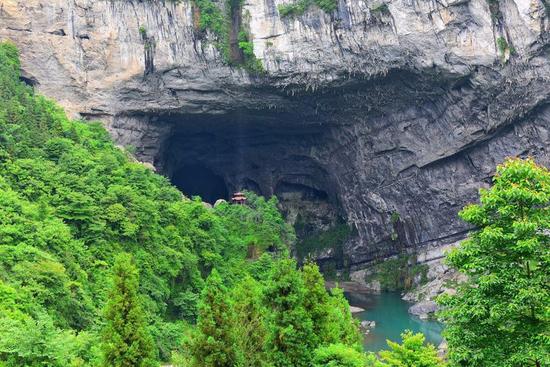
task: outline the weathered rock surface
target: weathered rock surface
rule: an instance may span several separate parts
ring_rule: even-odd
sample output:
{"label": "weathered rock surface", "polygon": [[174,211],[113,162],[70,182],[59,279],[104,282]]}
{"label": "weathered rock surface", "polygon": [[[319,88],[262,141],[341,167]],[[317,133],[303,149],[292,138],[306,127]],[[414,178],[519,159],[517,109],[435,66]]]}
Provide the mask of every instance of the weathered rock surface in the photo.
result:
{"label": "weathered rock surface", "polygon": [[350,306],[350,312],[353,314],[360,313],[365,311],[366,310],[360,307],[352,306]]}
{"label": "weathered rock surface", "polygon": [[452,294],[456,292],[455,288],[460,283],[466,281],[466,276],[451,268],[444,264],[444,259],[445,253],[453,247],[457,246],[458,242],[447,245],[424,250],[417,253],[417,261],[428,266],[428,270],[426,276],[427,282],[423,284],[419,284],[411,290],[404,294],[402,299],[415,304],[408,308],[409,313],[418,316],[423,319],[434,317],[439,308],[436,302],[436,298],[443,293]]}
{"label": "weathered rock surface", "polygon": [[426,319],[440,309],[436,302],[432,300],[427,300],[429,301],[423,301],[416,304],[412,306],[408,309],[408,312],[413,315],[419,316],[422,319]]}
{"label": "weathered rock surface", "polygon": [[360,322],[360,330],[366,335],[370,333],[370,331],[376,327],[376,322],[374,321],[364,320]]}
{"label": "weathered rock surface", "polygon": [[[389,0],[383,14],[372,11],[379,1],[339,0],[337,11],[329,15],[313,7],[300,17],[282,20],[276,8],[283,0],[248,0],[243,8],[251,13],[250,27],[255,52],[267,73],[253,77],[241,68],[225,66],[212,41],[195,30],[191,2],[76,0],[0,0],[0,38],[13,40],[21,49],[24,79],[46,95],[59,101],[73,116],[104,120],[118,144],[135,146],[139,160],[149,162],[184,188],[197,187],[214,200],[244,186],[266,195],[278,194],[291,215],[307,210],[311,221],[322,227],[342,216],[357,229],[357,237],[343,249],[352,266],[404,248],[434,247],[463,237],[467,228],[455,215],[465,203],[475,200],[478,187],[488,184],[495,166],[508,156],[533,156],[541,164],[550,165],[550,65],[549,18],[542,0],[498,0],[498,18],[484,0],[436,1]],[[147,42],[138,29],[146,29]]]}

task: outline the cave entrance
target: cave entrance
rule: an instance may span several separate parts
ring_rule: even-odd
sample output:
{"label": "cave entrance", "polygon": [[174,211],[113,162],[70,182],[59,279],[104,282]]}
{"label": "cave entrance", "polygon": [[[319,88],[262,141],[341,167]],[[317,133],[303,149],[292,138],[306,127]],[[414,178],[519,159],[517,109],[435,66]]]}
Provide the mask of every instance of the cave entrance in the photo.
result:
{"label": "cave entrance", "polygon": [[334,157],[334,151],[339,149],[339,143],[335,140],[331,126],[305,121],[297,116],[266,113],[259,116],[247,110],[239,113],[213,116],[209,115],[182,115],[174,114],[158,117],[161,122],[171,126],[156,157],[156,167],[163,173],[187,196],[200,196],[202,200],[212,204],[220,198],[228,200],[234,192],[248,190],[268,198],[275,194],[278,198],[278,206],[289,224],[294,226],[300,240],[326,232],[337,226],[339,218],[344,216],[340,204],[336,173],[342,167]]}
{"label": "cave entrance", "polygon": [[217,175],[211,170],[205,166],[200,164],[189,164],[181,167],[175,171],[172,177],[172,183],[188,196],[200,196],[202,200],[213,204],[216,200],[221,199],[227,200],[229,195],[227,187],[223,177]]}

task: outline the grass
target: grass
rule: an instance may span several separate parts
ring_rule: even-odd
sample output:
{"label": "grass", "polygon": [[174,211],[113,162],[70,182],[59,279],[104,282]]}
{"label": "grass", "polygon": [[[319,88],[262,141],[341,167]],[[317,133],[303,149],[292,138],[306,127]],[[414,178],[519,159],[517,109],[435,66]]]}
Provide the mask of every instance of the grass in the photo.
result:
{"label": "grass", "polygon": [[139,32],[141,36],[141,37],[145,39],[147,37],[147,33],[146,29],[142,24],[139,28]]}
{"label": "grass", "polygon": [[511,56],[512,55],[516,55],[516,50],[513,46],[509,45],[505,38],[503,37],[498,37],[496,40],[497,47],[500,54],[501,60],[504,62],[508,60],[505,60],[506,56],[506,51],[508,50]]}
{"label": "grass", "polygon": [[505,52],[508,48],[508,44],[504,37],[498,37],[496,41],[497,45],[497,47],[501,55],[504,55]]}
{"label": "grass", "polygon": [[388,5],[385,3],[381,3],[376,5],[372,8],[370,10],[373,15],[378,15],[376,14],[383,15],[389,15],[390,13],[390,11]]}

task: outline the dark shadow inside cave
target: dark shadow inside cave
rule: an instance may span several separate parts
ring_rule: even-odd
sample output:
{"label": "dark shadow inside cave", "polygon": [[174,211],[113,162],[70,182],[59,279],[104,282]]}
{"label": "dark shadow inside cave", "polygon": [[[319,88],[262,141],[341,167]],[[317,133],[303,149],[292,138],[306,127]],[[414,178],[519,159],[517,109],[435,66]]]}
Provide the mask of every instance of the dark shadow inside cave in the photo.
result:
{"label": "dark shadow inside cave", "polygon": [[333,169],[339,166],[332,153],[338,146],[332,134],[331,127],[310,121],[301,121],[298,116],[255,115],[242,112],[217,116],[199,115],[172,115],[158,117],[162,122],[171,126],[169,134],[165,136],[154,164],[164,174],[187,196],[200,196],[202,200],[212,204],[217,200],[230,198],[234,192],[247,190],[268,198],[274,195],[278,197],[279,208],[290,224],[297,226],[298,237],[303,238],[332,229],[343,214],[340,204],[337,181]]}
{"label": "dark shadow inside cave", "polygon": [[183,166],[174,172],[172,176],[172,183],[188,196],[200,196],[202,200],[213,204],[217,199],[228,199],[229,194],[224,180],[221,176],[217,175],[205,166],[198,164],[190,164]]}
{"label": "dark shadow inside cave", "polygon": [[276,186],[275,193],[276,196],[282,198],[288,193],[294,194],[299,196],[302,200],[307,200],[311,201],[318,200],[324,201],[328,200],[328,196],[327,192],[310,187],[300,184],[294,183],[290,183],[282,181]]}

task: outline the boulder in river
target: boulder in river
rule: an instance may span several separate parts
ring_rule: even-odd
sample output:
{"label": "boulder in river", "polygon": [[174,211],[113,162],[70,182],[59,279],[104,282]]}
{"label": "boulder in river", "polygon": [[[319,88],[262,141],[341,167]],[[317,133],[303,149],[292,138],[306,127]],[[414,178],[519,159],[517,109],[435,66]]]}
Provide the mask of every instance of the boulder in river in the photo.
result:
{"label": "boulder in river", "polygon": [[426,300],[415,304],[408,309],[408,311],[410,314],[418,316],[422,319],[426,319],[440,309],[435,301],[431,300]]}
{"label": "boulder in river", "polygon": [[361,320],[360,327],[361,329],[365,335],[370,333],[370,330],[374,329],[376,325],[376,321],[364,320],[362,322]]}

